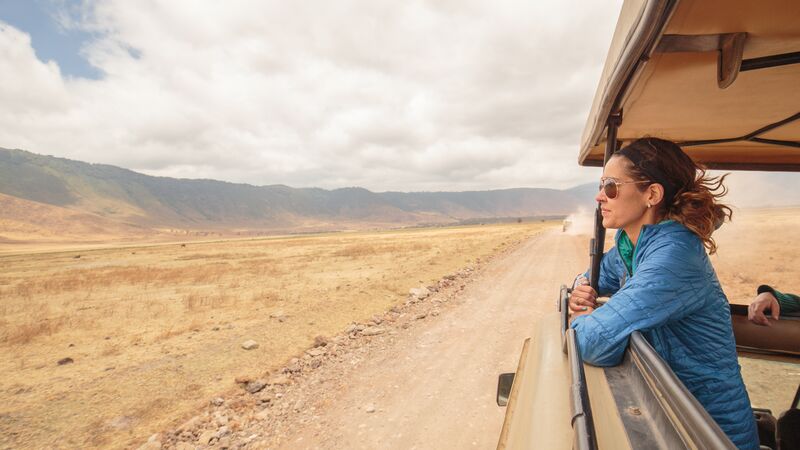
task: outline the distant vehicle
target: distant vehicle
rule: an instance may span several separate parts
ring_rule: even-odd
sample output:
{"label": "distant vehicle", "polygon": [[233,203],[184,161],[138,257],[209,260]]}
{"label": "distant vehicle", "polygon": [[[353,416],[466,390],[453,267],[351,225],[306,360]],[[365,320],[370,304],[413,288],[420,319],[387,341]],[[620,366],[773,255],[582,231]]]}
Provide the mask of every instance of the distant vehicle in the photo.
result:
{"label": "distant vehicle", "polygon": [[[745,0],[626,0],[623,5],[581,143],[578,164],[585,166],[602,166],[625,143],[650,134],[678,142],[693,159],[713,169],[780,171],[800,171],[800,0],[749,1]],[[732,443],[640,333],[634,331],[622,365],[605,369],[582,364],[573,329],[568,328],[568,288],[562,285],[556,311],[540,320],[524,344],[516,373],[499,376],[497,403],[508,406],[497,449],[539,448],[544,449],[734,448]],[[755,357],[800,364],[800,317],[783,317],[771,327],[758,327],[747,320],[747,306],[730,305],[739,357]],[[760,430],[762,448],[778,449],[778,443],[800,435],[800,388],[774,429]],[[592,286],[596,287],[605,234],[598,208],[590,253]],[[771,411],[753,409],[760,422],[776,424]]]}

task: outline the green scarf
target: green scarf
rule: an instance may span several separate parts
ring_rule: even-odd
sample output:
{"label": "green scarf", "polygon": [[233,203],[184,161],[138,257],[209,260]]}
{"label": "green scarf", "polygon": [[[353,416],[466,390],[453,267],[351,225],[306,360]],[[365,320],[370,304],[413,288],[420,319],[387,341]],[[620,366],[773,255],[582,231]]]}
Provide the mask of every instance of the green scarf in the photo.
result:
{"label": "green scarf", "polygon": [[617,247],[620,255],[629,275],[632,275],[634,272],[634,255],[635,249],[634,245],[624,230],[623,230],[618,240]]}

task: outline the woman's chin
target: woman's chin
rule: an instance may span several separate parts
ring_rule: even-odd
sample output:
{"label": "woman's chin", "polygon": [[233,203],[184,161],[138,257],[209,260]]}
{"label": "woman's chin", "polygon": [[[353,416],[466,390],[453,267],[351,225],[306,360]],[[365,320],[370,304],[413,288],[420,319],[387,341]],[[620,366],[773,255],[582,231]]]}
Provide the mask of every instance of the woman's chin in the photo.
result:
{"label": "woman's chin", "polygon": [[602,221],[602,224],[604,228],[618,228],[617,223],[616,225],[615,221],[608,217],[604,217]]}

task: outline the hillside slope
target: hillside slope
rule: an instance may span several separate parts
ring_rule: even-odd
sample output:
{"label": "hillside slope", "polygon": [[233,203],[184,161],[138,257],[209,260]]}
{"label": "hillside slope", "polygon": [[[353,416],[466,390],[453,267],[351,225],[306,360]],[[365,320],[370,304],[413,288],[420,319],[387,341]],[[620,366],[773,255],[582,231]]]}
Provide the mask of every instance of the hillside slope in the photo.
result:
{"label": "hillside slope", "polygon": [[82,238],[91,236],[99,240],[104,240],[118,238],[152,236],[154,231],[142,227],[113,220],[92,214],[77,211],[57,206],[26,200],[0,193],[0,243],[24,243],[32,240],[39,241],[59,241]]}
{"label": "hillside slope", "polygon": [[0,193],[21,199],[64,208],[119,222],[154,228],[269,229],[316,228],[340,228],[356,224],[380,226],[393,224],[448,223],[477,218],[520,217],[569,214],[581,204],[591,204],[591,199],[582,189],[562,190],[525,188],[489,191],[455,192],[377,193],[358,187],[329,190],[314,188],[293,188],[281,185],[257,186],[210,180],[192,180],[149,176],[111,165],[92,164],[17,150],[0,149]]}

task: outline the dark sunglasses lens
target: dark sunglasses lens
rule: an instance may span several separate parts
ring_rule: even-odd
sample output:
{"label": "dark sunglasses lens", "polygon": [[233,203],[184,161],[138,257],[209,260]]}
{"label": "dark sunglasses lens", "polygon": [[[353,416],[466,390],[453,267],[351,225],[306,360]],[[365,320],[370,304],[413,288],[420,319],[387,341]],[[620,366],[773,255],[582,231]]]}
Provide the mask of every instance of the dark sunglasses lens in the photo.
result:
{"label": "dark sunglasses lens", "polygon": [[606,196],[610,199],[616,198],[618,191],[616,182],[613,180],[605,180],[603,183],[603,189]]}

